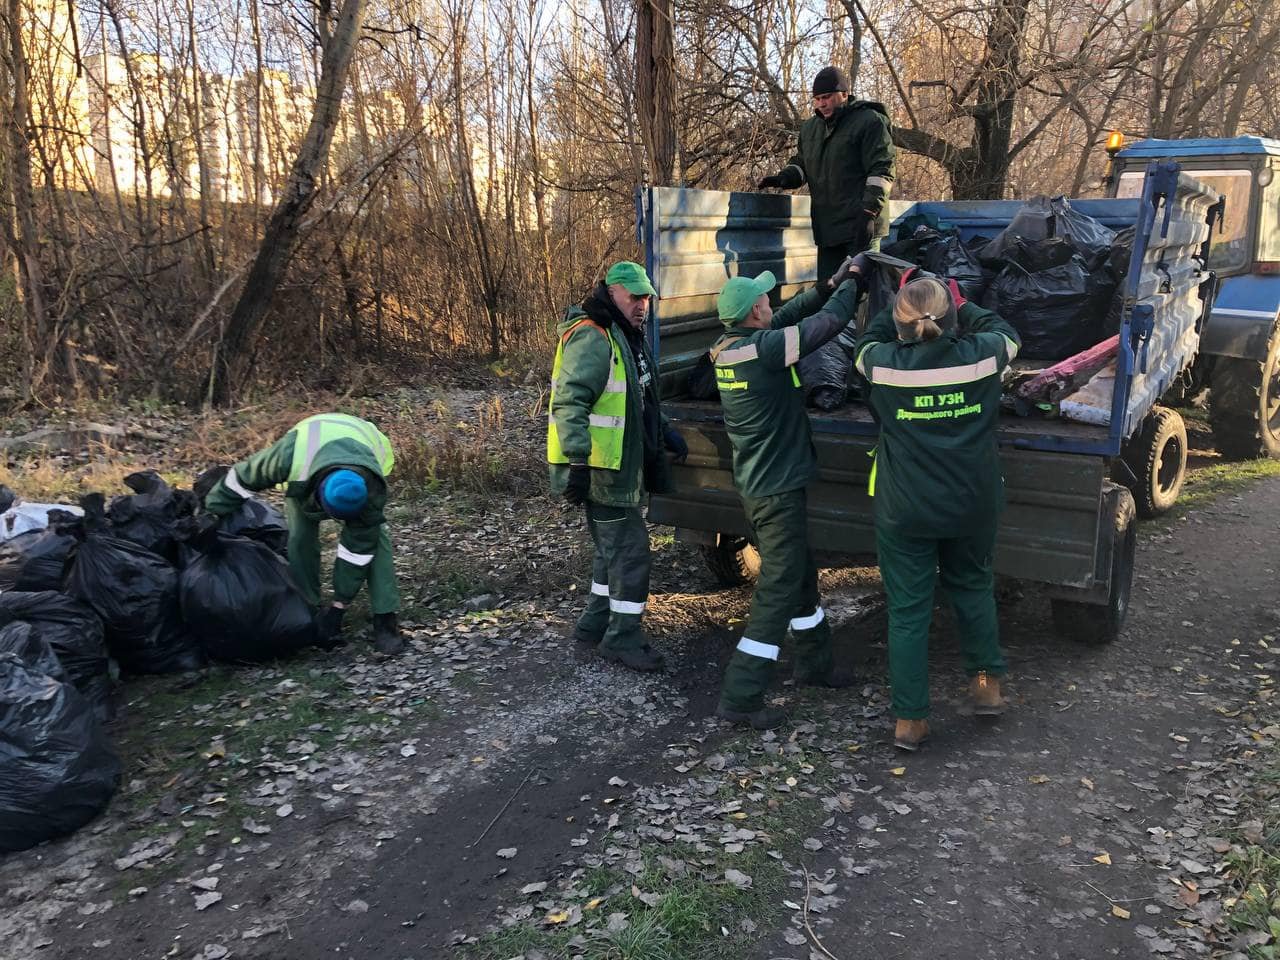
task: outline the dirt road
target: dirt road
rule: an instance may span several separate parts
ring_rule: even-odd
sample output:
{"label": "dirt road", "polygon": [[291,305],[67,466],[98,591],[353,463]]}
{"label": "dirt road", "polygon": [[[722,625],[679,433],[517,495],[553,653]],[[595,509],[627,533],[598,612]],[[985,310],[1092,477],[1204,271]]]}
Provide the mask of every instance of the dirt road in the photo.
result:
{"label": "dirt road", "polygon": [[[928,749],[905,760],[889,747],[882,618],[876,614],[874,570],[823,576],[843,654],[862,664],[868,683],[848,696],[777,694],[793,705],[794,726],[780,735],[739,735],[710,718],[719,674],[746,591],[716,591],[690,552],[661,540],[652,624],[671,663],[665,675],[643,678],[600,663],[562,637],[575,607],[557,545],[582,540],[573,516],[499,517],[476,535],[489,554],[493,591],[412,621],[412,654],[397,661],[376,659],[362,643],[290,665],[135,685],[118,731],[131,773],[111,812],[72,839],[0,861],[0,956],[16,958],[422,958],[451,957],[810,958],[816,935],[835,958],[1207,956],[1217,920],[1215,861],[1242,774],[1223,757],[1248,737],[1248,704],[1267,701],[1280,621],[1276,582],[1280,479],[1200,507],[1190,518],[1143,529],[1130,625],[1120,642],[1104,650],[1064,646],[1050,634],[1047,602],[1031,593],[1001,609],[1015,704],[1005,720],[983,727],[964,714],[961,673],[945,616],[934,640],[935,735]],[[461,549],[441,518],[422,517],[422,536],[444,551]],[[537,583],[512,573],[521,564],[544,572]],[[517,522],[522,558],[509,554]]]}

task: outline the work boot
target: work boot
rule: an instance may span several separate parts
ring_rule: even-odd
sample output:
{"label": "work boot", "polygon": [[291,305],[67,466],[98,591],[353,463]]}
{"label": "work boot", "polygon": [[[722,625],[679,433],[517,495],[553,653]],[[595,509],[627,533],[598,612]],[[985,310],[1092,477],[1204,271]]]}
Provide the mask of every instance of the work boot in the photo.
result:
{"label": "work boot", "polygon": [[802,672],[798,670],[794,671],[793,680],[796,685],[832,689],[844,689],[854,686],[859,680],[852,670],[832,664],[826,671],[817,673]]}
{"label": "work boot", "polygon": [[992,676],[985,672],[980,672],[970,680],[970,695],[973,701],[975,717],[993,717],[1001,715],[1005,709],[1005,703],[1002,697],[999,678]]}
{"label": "work boot", "polygon": [[663,670],[664,662],[662,656],[647,645],[639,647],[617,650],[602,646],[597,648],[598,655],[606,660],[620,663],[628,668],[642,672],[655,672]]}
{"label": "work boot", "polygon": [[771,730],[783,725],[787,719],[786,713],[781,708],[763,707],[753,711],[737,711],[722,704],[717,707],[716,716],[736,725],[747,726],[759,731]]}
{"label": "work boot", "polygon": [[598,646],[601,642],[603,638],[603,633],[597,634],[586,631],[579,626],[575,626],[572,637],[575,643],[587,646]]}
{"label": "work boot", "polygon": [[405,648],[406,642],[399,630],[395,613],[373,615],[374,632],[373,643],[375,649],[380,653],[388,655],[395,655],[401,653]]}
{"label": "work boot", "polygon": [[895,746],[905,751],[914,752],[928,739],[929,733],[928,721],[924,719],[897,719],[895,729]]}

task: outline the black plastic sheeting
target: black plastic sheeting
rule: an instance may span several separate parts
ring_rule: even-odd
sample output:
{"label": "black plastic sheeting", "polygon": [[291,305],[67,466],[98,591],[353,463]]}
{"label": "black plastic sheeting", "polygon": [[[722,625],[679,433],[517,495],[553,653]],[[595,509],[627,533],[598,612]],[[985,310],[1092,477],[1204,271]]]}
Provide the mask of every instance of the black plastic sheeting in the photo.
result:
{"label": "black plastic sheeting", "polygon": [[25,665],[17,655],[0,653],[0,852],[16,852],[73,832],[89,822],[106,806],[120,783],[121,766],[88,702],[72,686]]}
{"label": "black plastic sheeting", "polygon": [[208,530],[194,538],[190,545],[199,555],[191,555],[179,578],[182,614],[210,658],[231,661],[260,661],[287,656],[315,642],[316,632],[313,611],[296,584],[286,562],[263,543]]}
{"label": "black plastic sheeting", "polygon": [[181,518],[191,516],[196,508],[196,496],[189,491],[173,489],[154,471],[148,470],[131,474],[124,479],[124,484],[136,493],[113,498],[106,515],[113,535],[140,545],[172,562],[177,560],[177,543],[173,531],[173,524]]}
{"label": "black plastic sheeting", "polygon": [[255,498],[245,500],[237,510],[221,519],[219,529],[230,535],[243,537],[263,543],[273,551],[283,557],[287,554],[288,530],[284,515],[273,506]]}
{"label": "black plastic sheeting", "polygon": [[[67,565],[79,541],[72,533],[66,531],[61,523],[55,522],[46,529],[24,533],[0,543],[0,591],[36,591],[61,589]],[[57,512],[59,516],[74,520],[71,514]]]}

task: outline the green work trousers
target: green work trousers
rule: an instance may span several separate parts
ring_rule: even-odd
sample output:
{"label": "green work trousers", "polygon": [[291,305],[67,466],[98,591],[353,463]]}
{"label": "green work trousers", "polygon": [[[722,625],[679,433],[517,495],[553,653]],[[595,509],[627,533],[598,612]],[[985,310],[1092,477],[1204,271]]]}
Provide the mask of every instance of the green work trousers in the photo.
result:
{"label": "green work trousers", "polygon": [[[320,603],[320,523],[329,517],[325,512],[305,509],[303,503],[294,498],[285,497],[285,515],[288,528],[288,561],[295,580],[308,602],[317,607]],[[379,538],[373,559],[368,565],[367,584],[371,614],[398,613],[400,603],[390,538],[384,523],[379,530]]]}
{"label": "green work trousers", "polygon": [[648,531],[639,507],[625,508],[587,503],[586,512],[588,528],[595,547],[590,594],[586,608],[578,620],[576,632],[580,637],[594,641],[604,648],[619,651],[643,648],[647,642],[640,622],[647,604],[651,563]]}
{"label": "green work trousers", "polygon": [[761,565],[745,630],[727,667],[722,686],[720,702],[725,709],[750,713],[763,707],[765,693],[774,673],[783,640],[789,627],[795,638],[794,674],[799,678],[823,676],[831,669],[831,631],[819,602],[817,568],[808,544],[806,492],[803,488],[761,498],[742,497],[745,513],[760,557]]}
{"label": "green work trousers", "polygon": [[856,241],[826,246],[818,246],[817,251],[817,279],[822,282],[829,278],[835,273],[846,258],[857,254],[864,250],[879,251],[881,243],[881,238],[877,238],[864,248]]}
{"label": "green work trousers", "polygon": [[929,716],[928,639],[934,604],[935,581],[940,581],[954,608],[966,672],[971,677],[982,671],[1000,677],[1007,669],[999,644],[992,561],[996,529],[994,520],[987,529],[968,537],[949,539],[906,536],[877,528],[877,546],[880,569],[888,601],[888,651],[893,713],[899,719],[923,719]]}

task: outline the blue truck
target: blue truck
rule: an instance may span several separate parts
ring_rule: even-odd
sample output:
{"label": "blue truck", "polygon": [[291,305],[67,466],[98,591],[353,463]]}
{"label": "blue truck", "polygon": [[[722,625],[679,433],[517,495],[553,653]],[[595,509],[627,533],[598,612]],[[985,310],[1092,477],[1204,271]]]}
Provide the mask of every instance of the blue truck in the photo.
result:
{"label": "blue truck", "polygon": [[[1107,642],[1117,637],[1125,618],[1133,572],[1137,507],[1132,491],[1180,485],[1186,457],[1163,443],[1164,457],[1154,455],[1151,444],[1170,432],[1153,424],[1182,426],[1178,414],[1157,404],[1196,360],[1201,330],[1213,301],[1209,223],[1221,211],[1219,193],[1190,177],[1174,162],[1148,163],[1136,196],[1073,201],[1073,207],[1117,230],[1133,226],[1135,236],[1127,278],[1110,425],[1003,416],[999,433],[1008,504],[999,529],[995,566],[1001,575],[1041,584],[1050,596],[1056,628],[1083,642]],[[725,584],[741,582],[759,569],[731,474],[731,450],[718,402],[688,399],[687,375],[719,333],[714,300],[726,277],[771,271],[780,279],[776,294],[782,302],[816,280],[808,197],[653,187],[637,192],[638,229],[658,295],[648,330],[658,363],[665,410],[687,439],[691,454],[676,470],[674,492],[650,498],[649,520],[674,527],[678,539],[700,544],[709,567]],[[877,429],[864,405],[852,404],[828,413],[811,413],[820,474],[809,490],[810,540],[826,565],[848,564],[875,555],[872,504],[867,487]],[[1018,201],[894,202],[893,224],[915,214],[931,215],[958,228],[962,236],[992,236],[1008,225],[1022,204]]]}
{"label": "blue truck", "polygon": [[1226,198],[1224,220],[1212,239],[1208,265],[1219,277],[1219,291],[1201,337],[1197,361],[1186,371],[1179,392],[1193,396],[1207,389],[1209,417],[1217,449],[1228,458],[1280,457],[1280,177],[1280,141],[1251,136],[1224,139],[1140,140],[1126,146],[1113,134],[1107,193],[1113,197],[1137,197],[1142,193],[1146,169],[1152,161],[1170,160]]}

